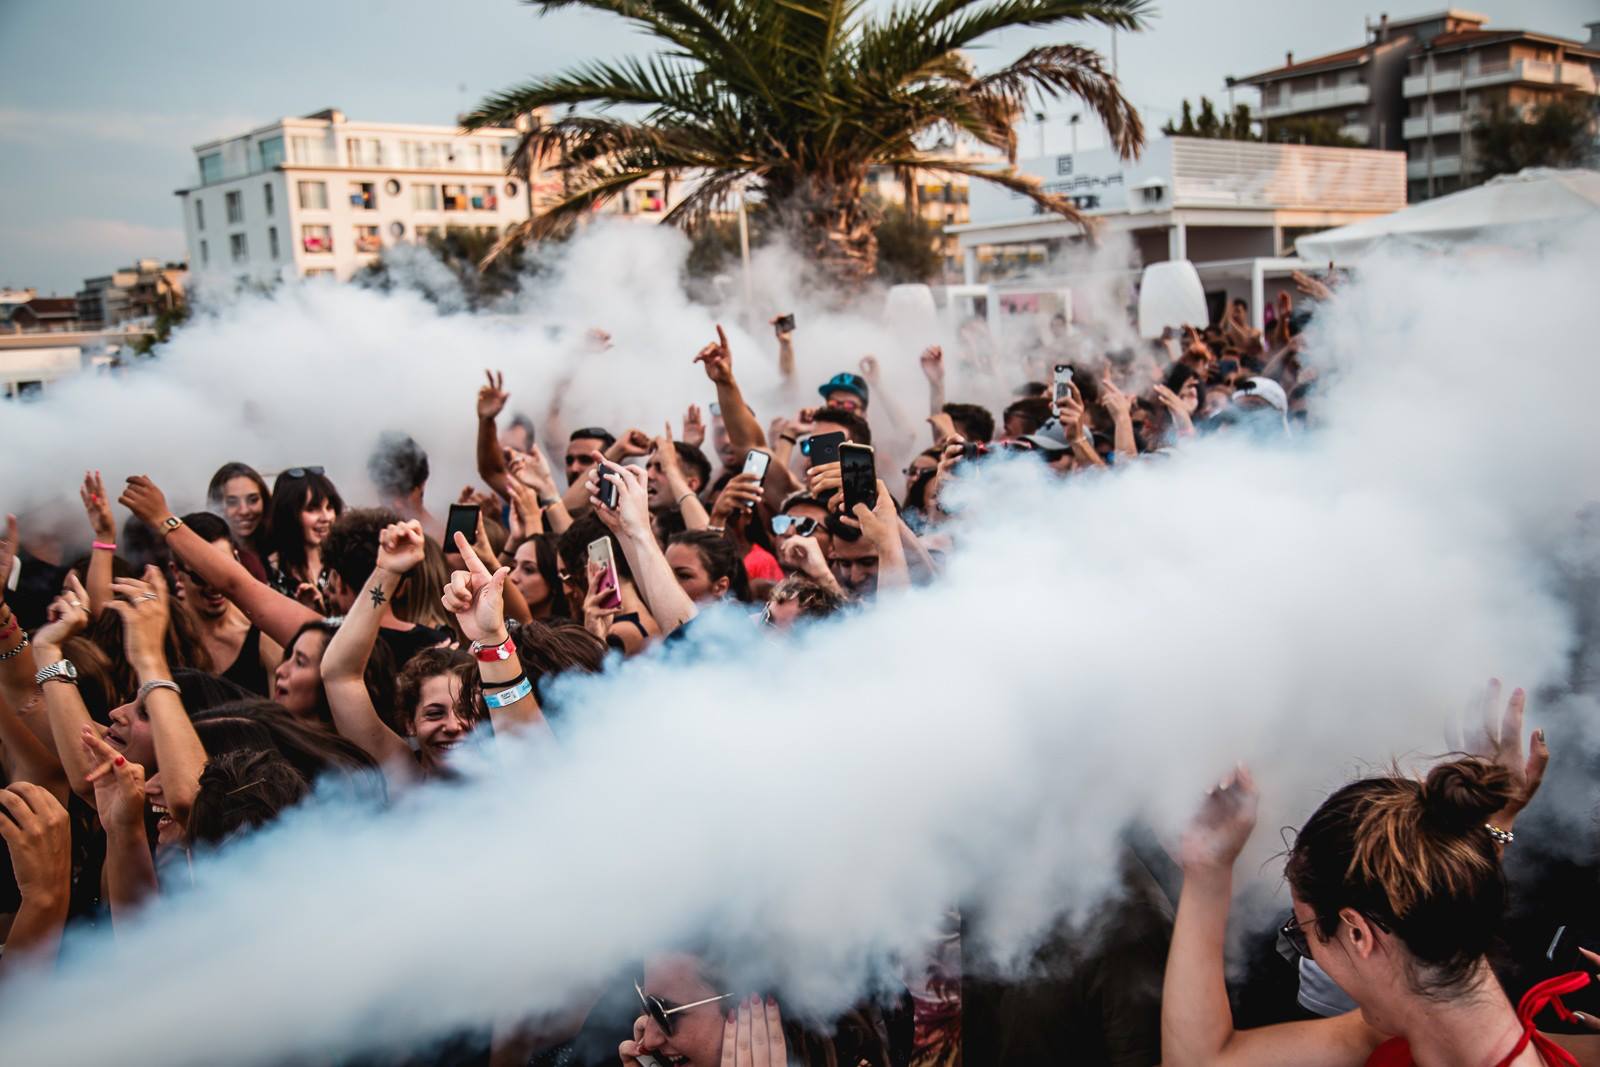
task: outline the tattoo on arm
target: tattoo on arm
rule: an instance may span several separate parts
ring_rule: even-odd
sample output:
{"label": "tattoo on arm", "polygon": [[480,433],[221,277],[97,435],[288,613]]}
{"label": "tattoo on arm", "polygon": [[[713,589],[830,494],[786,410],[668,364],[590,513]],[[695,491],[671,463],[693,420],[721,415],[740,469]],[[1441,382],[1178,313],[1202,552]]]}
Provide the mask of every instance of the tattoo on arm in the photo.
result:
{"label": "tattoo on arm", "polygon": [[374,585],[369,591],[369,596],[374,608],[380,608],[387,598],[380,585]]}

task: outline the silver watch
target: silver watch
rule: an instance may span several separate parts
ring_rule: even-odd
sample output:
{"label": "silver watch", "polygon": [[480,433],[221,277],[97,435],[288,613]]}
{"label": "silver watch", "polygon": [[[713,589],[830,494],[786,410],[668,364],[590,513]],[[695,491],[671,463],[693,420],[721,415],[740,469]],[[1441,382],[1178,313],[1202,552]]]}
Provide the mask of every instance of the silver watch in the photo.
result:
{"label": "silver watch", "polygon": [[57,680],[67,681],[76,684],[79,674],[78,670],[70,660],[62,659],[37,671],[34,680],[37,685],[43,685],[46,681]]}

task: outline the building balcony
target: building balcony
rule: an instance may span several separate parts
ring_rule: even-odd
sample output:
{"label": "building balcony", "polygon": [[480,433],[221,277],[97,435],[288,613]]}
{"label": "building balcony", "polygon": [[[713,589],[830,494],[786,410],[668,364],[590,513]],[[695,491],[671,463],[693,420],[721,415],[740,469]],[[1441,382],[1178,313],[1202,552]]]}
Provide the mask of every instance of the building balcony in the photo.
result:
{"label": "building balcony", "polygon": [[1368,104],[1370,100],[1370,87],[1364,84],[1353,84],[1301,92],[1280,92],[1273,103],[1268,103],[1264,95],[1258,117],[1262,119],[1280,118],[1293,115]]}
{"label": "building balcony", "polygon": [[[1462,160],[1457,154],[1450,156],[1436,156],[1432,161],[1431,172],[1434,178],[1457,176],[1462,173]],[[1430,170],[1429,160],[1425,157],[1407,161],[1407,179],[1412,180],[1424,180],[1429,176]]]}
{"label": "building balcony", "polygon": [[1403,124],[1403,136],[1407,139],[1413,139],[1460,133],[1466,124],[1463,111],[1447,112],[1435,112],[1430,119],[1427,115],[1406,117]]}
{"label": "building balcony", "polygon": [[[1465,70],[1435,71],[1432,76],[1431,91],[1436,93],[1501,84],[1522,83],[1570,87],[1589,94],[1598,93],[1595,73],[1587,65],[1576,62],[1557,63],[1549,61],[1522,59],[1491,66],[1468,62]],[[1403,95],[1407,97],[1426,96],[1430,90],[1429,76],[1424,72],[1406,77],[1403,82]]]}

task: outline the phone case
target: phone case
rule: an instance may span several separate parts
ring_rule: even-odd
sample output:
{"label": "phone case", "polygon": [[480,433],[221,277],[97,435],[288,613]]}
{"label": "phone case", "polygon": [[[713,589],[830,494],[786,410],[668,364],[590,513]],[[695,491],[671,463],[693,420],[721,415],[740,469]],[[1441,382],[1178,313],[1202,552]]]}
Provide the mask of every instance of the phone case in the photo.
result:
{"label": "phone case", "polygon": [[601,567],[602,571],[595,579],[604,594],[600,601],[601,606],[607,608],[620,608],[621,602],[618,579],[611,544],[610,538],[599,538],[588,544],[587,556],[590,563]]}

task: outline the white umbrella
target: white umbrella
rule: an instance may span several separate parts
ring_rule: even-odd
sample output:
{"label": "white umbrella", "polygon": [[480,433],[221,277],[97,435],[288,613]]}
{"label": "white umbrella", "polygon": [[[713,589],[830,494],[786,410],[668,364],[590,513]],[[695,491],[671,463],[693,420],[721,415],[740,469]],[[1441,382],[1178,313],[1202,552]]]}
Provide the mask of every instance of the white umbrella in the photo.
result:
{"label": "white umbrella", "polygon": [[1402,243],[1442,250],[1464,241],[1486,238],[1522,243],[1561,231],[1585,219],[1600,217],[1600,172],[1582,169],[1564,170],[1530,167],[1517,174],[1497,177],[1482,185],[1406,207],[1398,212],[1296,239],[1296,249],[1301,258],[1311,262],[1348,261],[1382,244]]}

